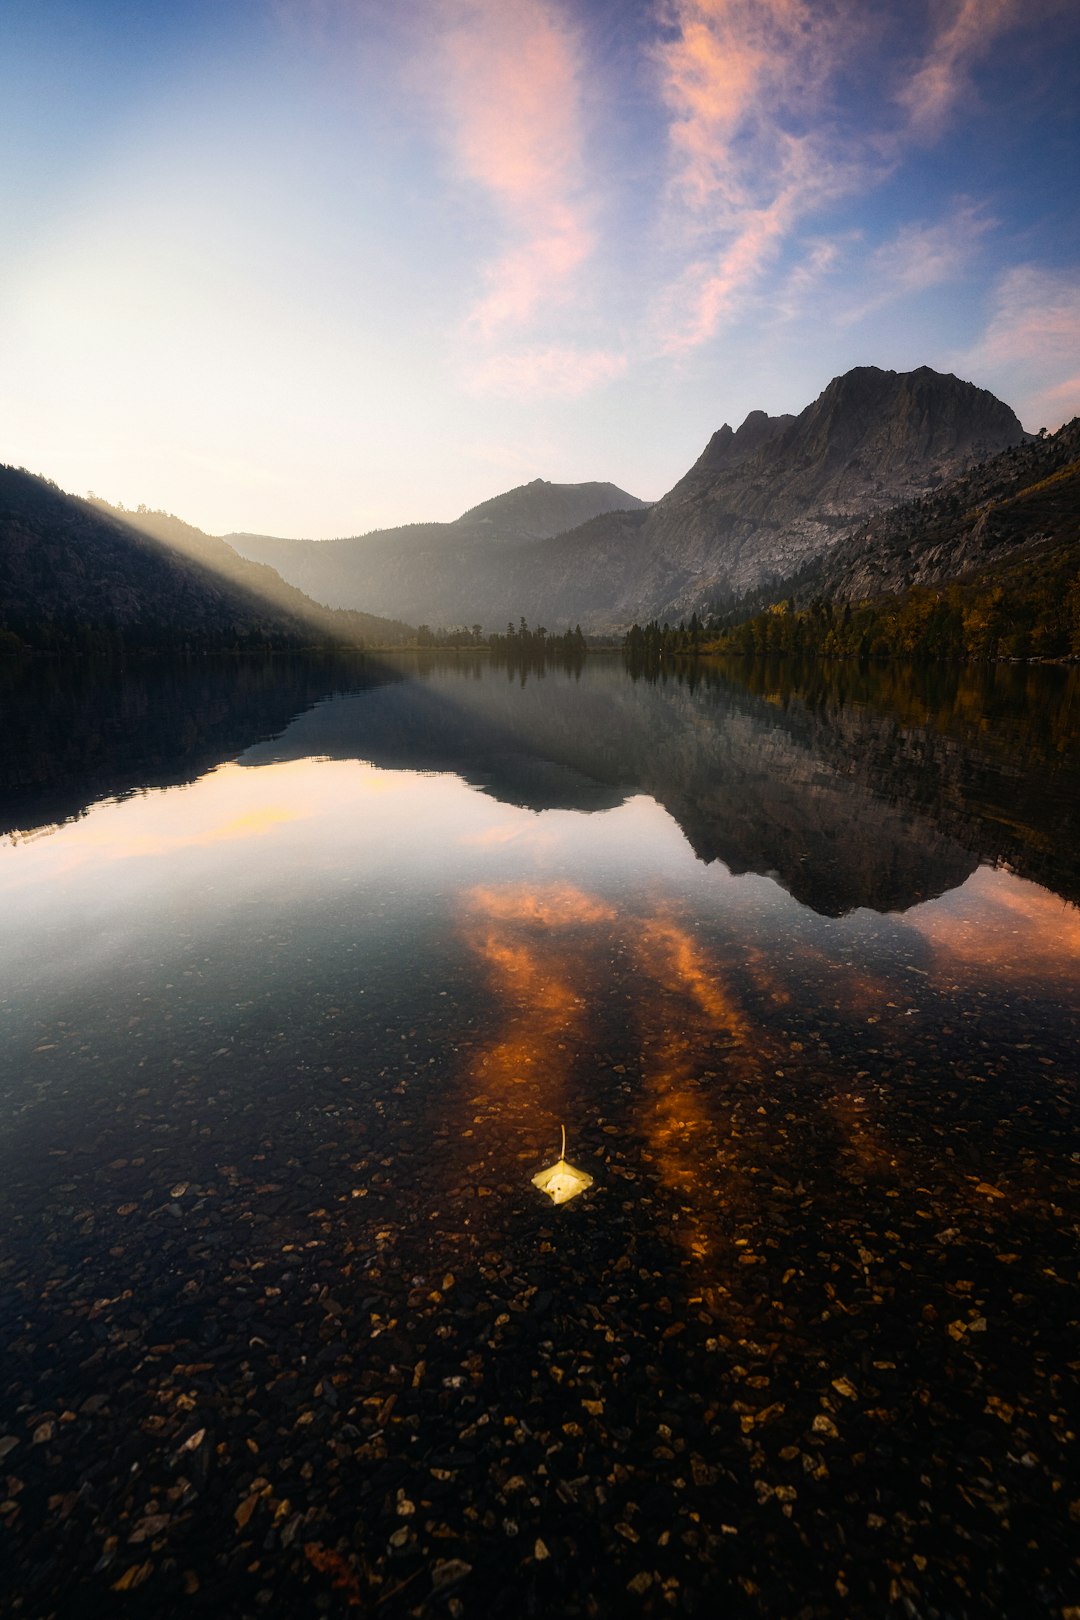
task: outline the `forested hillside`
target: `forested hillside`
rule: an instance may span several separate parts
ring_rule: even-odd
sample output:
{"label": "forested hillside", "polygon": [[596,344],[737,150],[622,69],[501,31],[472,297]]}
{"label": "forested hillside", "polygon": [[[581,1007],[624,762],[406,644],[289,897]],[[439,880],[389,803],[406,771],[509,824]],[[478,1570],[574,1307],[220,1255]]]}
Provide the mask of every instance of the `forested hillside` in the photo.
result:
{"label": "forested hillside", "polygon": [[408,626],[362,613],[335,613],[320,606],[283,581],[272,568],[245,561],[226,544],[166,514],[143,511],[132,513],[66,494],[55,485],[24,470],[0,466],[0,649],[56,651],[168,651],[378,644],[397,641],[410,634]]}
{"label": "forested hillside", "polygon": [[748,653],[817,653],[825,656],[870,657],[889,656],[950,659],[1057,658],[1080,655],[1080,537],[1066,544],[1042,539],[1026,556],[989,565],[968,578],[943,585],[922,585],[862,602],[819,600],[801,610],[783,601],[709,641],[709,650]]}

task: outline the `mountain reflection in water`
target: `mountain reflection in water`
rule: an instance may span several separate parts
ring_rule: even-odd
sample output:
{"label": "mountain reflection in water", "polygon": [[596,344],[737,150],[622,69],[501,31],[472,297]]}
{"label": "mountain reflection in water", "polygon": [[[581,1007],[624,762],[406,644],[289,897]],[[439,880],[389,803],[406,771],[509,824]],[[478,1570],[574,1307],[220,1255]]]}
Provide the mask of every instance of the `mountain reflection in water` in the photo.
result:
{"label": "mountain reflection in water", "polygon": [[0,711],[0,755],[7,763],[0,789],[0,829],[23,832],[78,816],[96,800],[195,779],[216,764],[242,754],[246,763],[313,757],[369,760],[387,769],[452,772],[506,802],[532,809],[608,810],[636,793],[648,793],[676,819],[700,859],[774,876],[797,898],[823,914],[839,915],[858,906],[896,910],[960,884],[982,860],[1007,865],[1073,900],[1080,899],[1080,686],[1076,671],[1005,666],[986,669],[814,666],[797,677],[783,665],[689,667],[659,680],[627,679],[618,659],[593,659],[578,676],[556,670],[527,676],[477,660],[435,657],[407,660],[294,659],[213,661],[85,671],[8,661]]}
{"label": "mountain reflection in water", "polygon": [[[46,661],[3,667],[1,843],[0,1300],[7,1344],[0,1368],[0,1589],[12,1614],[296,1613],[657,1615],[998,1617],[1063,1611],[1074,1599],[1070,1401],[1075,1402],[1076,1061],[1080,1014],[1080,775],[1075,672],[940,671],[723,668],[634,681],[614,658],[542,675],[439,657],[390,663],[287,659],[73,670]],[[557,1207],[536,1192],[564,1122],[587,1189]]]}

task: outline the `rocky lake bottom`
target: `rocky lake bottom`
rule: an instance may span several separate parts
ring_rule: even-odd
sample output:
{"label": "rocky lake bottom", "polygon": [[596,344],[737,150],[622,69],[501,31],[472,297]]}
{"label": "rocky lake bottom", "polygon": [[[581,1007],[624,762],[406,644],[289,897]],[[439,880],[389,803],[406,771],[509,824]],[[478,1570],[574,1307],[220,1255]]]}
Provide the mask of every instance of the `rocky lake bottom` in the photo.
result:
{"label": "rocky lake bottom", "polygon": [[[615,658],[537,671],[439,657],[379,663],[289,659],[71,670],[45,661],[2,671],[0,829],[0,1314],[0,1595],[12,1616],[509,1615],[827,1617],[1080,1617],[1077,1439],[1080,952],[1080,685],[1074,671],[689,669],[633,679]],[[532,1180],[561,1154],[592,1183],[557,1205]]]}

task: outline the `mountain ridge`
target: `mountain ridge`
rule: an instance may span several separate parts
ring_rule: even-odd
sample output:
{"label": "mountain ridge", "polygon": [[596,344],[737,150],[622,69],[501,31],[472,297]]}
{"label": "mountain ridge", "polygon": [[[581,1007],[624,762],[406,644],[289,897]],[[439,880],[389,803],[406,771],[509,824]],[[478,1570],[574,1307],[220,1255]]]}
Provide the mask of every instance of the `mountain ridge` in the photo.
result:
{"label": "mountain ridge", "polygon": [[[337,606],[364,598],[370,609],[440,624],[475,623],[494,629],[521,613],[550,627],[579,622],[588,630],[612,631],[652,618],[676,619],[795,572],[877,512],[926,493],[982,458],[1024,439],[1024,430],[1012,409],[973,383],[924,367],[901,373],[863,365],[837,377],[797,416],[751,411],[736,431],[726,423],[712,435],[698,459],[659,501],[650,506],[609,485],[557,486],[538,480],[474,508],[450,525],[422,525],[343,540],[290,542],[237,534],[230,538],[245,555],[272,563],[314,598]],[[595,512],[575,526],[537,536],[518,520],[512,534],[496,537],[486,528],[489,515],[569,489],[597,491],[631,504]]]}
{"label": "mountain ridge", "polygon": [[[925,499],[987,457],[1014,449],[1027,438],[1013,410],[982,388],[925,366],[903,373],[863,365],[837,377],[797,416],[751,411],[736,431],[726,423],[710,437],[701,455],[660,501],[651,505],[609,483],[555,484],[539,478],[478,504],[450,523],[425,523],[322,542],[240,534],[214,538],[170,515],[78,501],[38,480],[36,536],[19,536],[15,469],[0,490],[0,521],[8,523],[4,629],[18,637],[41,612],[55,620],[66,590],[72,606],[64,636],[76,645],[81,630],[73,604],[130,634],[168,640],[216,622],[220,634],[311,634],[388,641],[408,639],[410,623],[497,629],[523,614],[532,622],[610,632],[652,619],[680,619],[801,575],[865,528],[862,546],[873,545],[873,522],[891,509]],[[155,583],[149,615],[130,570],[135,551],[147,590],[150,542],[189,571]],[[81,524],[83,541],[104,564],[106,578],[95,583],[87,573],[88,559],[64,547]],[[343,609],[372,617],[365,629],[326,617]],[[194,601],[192,568],[213,600]],[[36,565],[52,546],[52,579]],[[185,630],[170,620],[168,589]],[[126,536],[127,563],[121,567],[117,548]]]}
{"label": "mountain ridge", "polygon": [[733,430],[727,422],[713,434],[698,460],[665,496],[664,500],[683,499],[696,492],[714,478],[740,465],[751,455],[795,420],[794,414],[788,414],[772,417],[762,410],[755,409],[748,413],[738,430]]}
{"label": "mountain ridge", "polygon": [[225,537],[244,557],[270,564],[316,600],[333,607],[346,607],[363,598],[369,608],[395,617],[397,602],[411,602],[410,618],[443,626],[480,622],[490,630],[523,611],[531,614],[527,584],[517,578],[531,547],[615,510],[645,511],[648,504],[609,483],[557,484],[537,479],[484,501],[450,522],[408,525],[325,541],[284,539],[240,533]]}
{"label": "mountain ridge", "polygon": [[608,511],[645,509],[651,504],[606,481],[559,484],[538,478],[478,504],[465,512],[451,525],[458,529],[476,531],[489,527],[501,537],[542,539],[566,532]]}

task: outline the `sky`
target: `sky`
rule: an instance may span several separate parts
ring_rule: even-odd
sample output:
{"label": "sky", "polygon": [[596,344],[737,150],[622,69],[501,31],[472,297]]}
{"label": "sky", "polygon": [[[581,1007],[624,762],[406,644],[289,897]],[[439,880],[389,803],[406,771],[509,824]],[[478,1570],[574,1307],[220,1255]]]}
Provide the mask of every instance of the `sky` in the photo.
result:
{"label": "sky", "polygon": [[446,519],[527,480],[609,480],[643,499],[659,498],[683,473],[723,421],[736,426],[751,409],[797,412],[851,365],[950,370],[1003,397],[1034,432],[1080,412],[1080,11],[1070,0],[353,0],[0,0],[0,462],[28,467],[76,493],[171,511],[207,530],[327,537],[412,521]]}

